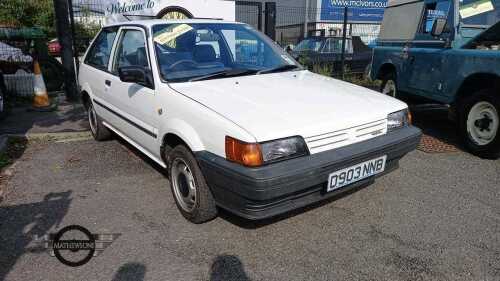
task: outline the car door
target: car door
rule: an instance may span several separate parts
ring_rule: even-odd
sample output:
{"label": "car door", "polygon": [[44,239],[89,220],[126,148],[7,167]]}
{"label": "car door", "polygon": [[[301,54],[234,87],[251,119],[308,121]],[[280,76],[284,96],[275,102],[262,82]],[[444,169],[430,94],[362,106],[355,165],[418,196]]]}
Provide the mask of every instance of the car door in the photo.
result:
{"label": "car door", "polygon": [[[435,37],[431,34],[433,22],[438,18],[447,18],[450,11],[450,1],[445,0],[443,1],[434,1],[426,3],[424,13],[416,37],[408,51],[407,62],[410,71],[409,84],[410,90],[416,93],[430,98],[434,95],[438,94],[442,89],[442,83],[441,79],[444,54],[448,49],[446,47],[446,41],[450,34],[449,28],[441,36]],[[452,25],[448,22],[448,26]]]}
{"label": "car door", "polygon": [[103,29],[95,39],[87,54],[80,70],[80,81],[88,84],[91,89],[94,103],[98,115],[108,122],[112,122],[115,117],[101,105],[112,102],[108,99],[106,81],[108,80],[113,76],[108,69],[113,46],[117,35],[119,27],[109,27]]}
{"label": "car door", "polygon": [[109,80],[109,95],[116,107],[116,114],[121,119],[117,129],[127,137],[141,147],[157,157],[158,137],[158,130],[159,116],[162,110],[157,101],[158,97],[153,86],[146,86],[135,83],[124,82],[119,79],[119,71],[120,67],[129,66],[138,66],[143,68],[147,71],[151,72],[150,54],[146,42],[147,42],[145,30],[140,27],[122,27],[115,47],[114,48],[110,71],[113,75]]}

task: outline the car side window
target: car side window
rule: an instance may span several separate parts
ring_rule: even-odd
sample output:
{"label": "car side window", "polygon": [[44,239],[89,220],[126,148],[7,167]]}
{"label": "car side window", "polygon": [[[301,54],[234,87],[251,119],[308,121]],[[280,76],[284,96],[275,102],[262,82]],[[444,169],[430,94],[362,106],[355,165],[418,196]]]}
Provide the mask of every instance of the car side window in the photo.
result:
{"label": "car side window", "polygon": [[[424,17],[421,28],[421,32],[426,34],[431,33],[434,21],[441,18],[447,19],[450,8],[450,1],[440,1],[442,2],[432,3],[426,4],[425,10]],[[449,29],[445,29],[444,33],[445,32],[449,32]]]}
{"label": "car side window", "polygon": [[330,53],[332,52],[331,39],[327,39],[325,42],[325,43],[322,49],[322,53]]}
{"label": "car side window", "polygon": [[108,29],[103,29],[94,42],[85,59],[85,63],[91,65],[95,67],[103,70],[107,70],[108,63],[110,58],[111,51],[114,41],[116,37],[118,28],[106,28]]}
{"label": "car side window", "polygon": [[117,46],[112,69],[113,73],[118,73],[118,68],[125,66],[138,66],[149,67],[149,62],[147,54],[145,41],[144,36],[142,31],[129,29],[131,30],[123,30]]}
{"label": "car side window", "polygon": [[[340,39],[332,38],[328,38],[326,41],[322,52],[325,53],[334,53],[338,54],[342,53],[342,40]],[[346,39],[346,44],[345,49],[348,54],[352,53],[352,42],[350,39]]]}

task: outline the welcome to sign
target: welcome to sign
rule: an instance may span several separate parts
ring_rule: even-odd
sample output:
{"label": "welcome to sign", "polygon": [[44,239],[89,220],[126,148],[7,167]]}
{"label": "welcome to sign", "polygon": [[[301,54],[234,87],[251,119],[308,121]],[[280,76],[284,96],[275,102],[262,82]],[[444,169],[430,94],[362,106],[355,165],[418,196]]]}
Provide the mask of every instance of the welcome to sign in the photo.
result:
{"label": "welcome to sign", "polygon": [[106,8],[106,12],[111,15],[116,14],[124,14],[134,12],[138,12],[154,8],[156,4],[154,0],[146,0],[142,2],[131,2],[133,1],[126,2],[122,2],[112,3]]}
{"label": "welcome to sign", "polygon": [[351,22],[377,23],[381,22],[383,18],[384,10],[387,6],[387,0],[322,0],[321,8],[320,20],[342,22],[344,19],[344,7],[348,7],[348,21]]}

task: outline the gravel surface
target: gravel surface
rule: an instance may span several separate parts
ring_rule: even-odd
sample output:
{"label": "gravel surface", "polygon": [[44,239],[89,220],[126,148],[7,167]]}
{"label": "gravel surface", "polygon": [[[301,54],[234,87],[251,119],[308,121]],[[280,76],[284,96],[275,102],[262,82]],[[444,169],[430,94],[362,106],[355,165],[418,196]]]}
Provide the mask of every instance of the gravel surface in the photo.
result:
{"label": "gravel surface", "polygon": [[[217,219],[201,225],[190,224],[177,211],[168,184],[160,168],[144,158],[128,146],[117,140],[99,143],[90,140],[64,143],[48,142],[31,144],[13,168],[14,174],[7,187],[6,200],[0,203],[0,280],[295,280],[500,280],[500,161],[483,160],[462,152],[443,154],[428,154],[418,151],[412,152],[402,160],[400,169],[377,180],[373,185],[343,197],[275,219],[257,223],[245,221],[223,211]],[[121,233],[120,237],[84,266],[73,268],[64,265],[34,243],[34,235],[41,236],[72,224],[82,225],[94,233]]]}

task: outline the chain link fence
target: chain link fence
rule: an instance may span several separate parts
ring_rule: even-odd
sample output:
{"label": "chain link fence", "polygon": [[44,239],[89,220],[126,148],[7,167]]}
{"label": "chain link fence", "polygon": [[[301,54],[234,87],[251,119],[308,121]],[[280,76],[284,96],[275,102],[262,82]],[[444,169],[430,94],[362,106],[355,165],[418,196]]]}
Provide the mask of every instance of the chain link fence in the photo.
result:
{"label": "chain link fence", "polygon": [[74,30],[74,34],[73,38],[75,46],[74,47],[75,56],[80,59],[84,54],[90,43],[102,26],[106,23],[105,12],[105,5],[104,1],[98,0],[72,0],[70,15],[72,18],[72,22]]}
{"label": "chain link fence", "polygon": [[[372,50],[380,30],[380,25],[378,21],[365,22],[352,20],[354,14],[360,15],[356,8],[335,8],[327,9],[285,6],[286,2],[277,2],[277,6],[272,10],[262,6],[260,2],[236,2],[236,20],[250,24],[255,28],[260,30],[273,39],[283,48],[289,52],[294,58],[314,72],[351,81],[360,82],[368,71],[371,60]],[[368,15],[374,15],[382,13],[380,8],[364,8],[362,12]],[[333,18],[336,20],[323,20],[326,18]]]}

